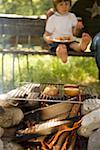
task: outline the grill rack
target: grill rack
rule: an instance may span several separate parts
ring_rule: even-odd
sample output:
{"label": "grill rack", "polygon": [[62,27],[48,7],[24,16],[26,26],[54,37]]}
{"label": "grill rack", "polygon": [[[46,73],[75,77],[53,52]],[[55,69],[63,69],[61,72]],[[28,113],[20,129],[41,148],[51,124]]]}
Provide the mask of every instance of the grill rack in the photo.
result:
{"label": "grill rack", "polygon": [[[41,84],[40,85],[40,93],[39,98],[42,99],[42,98],[45,99],[53,99],[51,100],[55,99],[60,100],[65,100],[64,91],[64,84],[50,83],[43,83]],[[56,96],[51,97],[47,96],[43,96],[42,94],[44,90],[47,86],[55,86],[59,91],[58,95]]]}
{"label": "grill rack", "polygon": [[[36,98],[36,101],[43,101],[41,100],[48,102],[46,101],[51,102],[49,101],[53,102],[55,99],[55,102],[59,101],[61,101],[59,102],[64,101],[68,99],[68,100],[72,97],[68,97],[64,95],[64,84],[52,83],[28,83],[24,85],[13,90],[12,90],[9,92],[7,94],[9,98],[9,99],[20,101],[35,101]],[[42,97],[41,94],[43,91],[45,87],[50,86],[48,85],[53,85],[57,87],[59,91],[59,94],[57,96],[51,97]],[[97,95],[95,93],[97,92],[92,89],[88,87],[83,85],[79,85],[80,92],[81,90],[84,96],[85,95],[86,95],[85,98],[94,98],[96,96],[97,98]]]}
{"label": "grill rack", "polygon": [[56,96],[48,98],[50,97],[44,97],[44,99],[63,99],[61,100],[65,99],[64,96],[64,84],[60,84],[46,83],[37,84],[31,83],[27,83],[29,84],[24,84],[26,85],[22,86],[10,91],[11,92],[6,93],[12,98],[25,98],[30,94],[31,99],[33,94],[33,99],[35,95],[36,92],[38,96],[38,98],[42,99],[42,96],[41,95],[45,87],[48,86],[53,85],[57,87],[59,91],[59,94]]}

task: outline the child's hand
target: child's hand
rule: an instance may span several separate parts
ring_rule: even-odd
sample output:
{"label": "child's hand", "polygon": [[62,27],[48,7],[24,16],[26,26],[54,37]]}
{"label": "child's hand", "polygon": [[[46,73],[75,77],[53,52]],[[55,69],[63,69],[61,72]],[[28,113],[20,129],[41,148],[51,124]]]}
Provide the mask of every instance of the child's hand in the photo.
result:
{"label": "child's hand", "polygon": [[53,43],[53,39],[51,37],[52,34],[48,32],[45,32],[43,36],[44,40],[48,43]]}
{"label": "child's hand", "polygon": [[51,34],[50,36],[47,32],[45,33],[44,33],[43,37],[46,42],[49,43],[53,43],[53,41],[51,37]]}
{"label": "child's hand", "polygon": [[78,36],[79,35],[81,31],[84,27],[82,20],[80,20],[76,23],[78,24],[74,27],[73,28],[73,34],[74,36]]}
{"label": "child's hand", "polygon": [[53,43],[53,39],[49,36],[47,37],[46,38],[46,42],[49,43]]}

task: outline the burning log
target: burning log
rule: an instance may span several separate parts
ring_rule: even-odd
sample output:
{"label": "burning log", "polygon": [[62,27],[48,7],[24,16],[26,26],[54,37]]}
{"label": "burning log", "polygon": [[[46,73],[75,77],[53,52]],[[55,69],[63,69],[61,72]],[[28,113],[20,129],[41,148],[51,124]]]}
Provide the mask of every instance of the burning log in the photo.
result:
{"label": "burning log", "polygon": [[[0,119],[0,123],[3,122],[2,125],[0,124],[4,129],[4,133],[1,132],[1,137],[3,141],[3,147],[4,145],[4,139],[8,138],[9,136],[8,144],[5,145],[12,145],[11,148],[13,147],[15,143],[20,144],[19,146],[21,145],[20,149],[28,150],[32,149],[45,150],[55,150],[53,149],[62,150],[77,150],[77,138],[81,137],[81,134],[77,136],[77,131],[82,130],[84,126],[83,125],[83,121],[87,122],[87,126],[93,130],[97,128],[97,124],[99,129],[99,121],[95,122],[98,123],[94,126],[94,121],[90,122],[91,121],[87,119],[85,119],[90,117],[93,111],[95,115],[92,115],[92,121],[96,114],[94,111],[95,109],[99,108],[99,99],[93,100],[93,96],[91,101],[89,100],[90,96],[91,95],[86,94],[82,91],[80,86],[71,85],[55,84],[37,84],[29,83],[25,85],[11,91],[4,95],[4,97],[0,97],[1,101],[0,102],[1,107],[0,108]],[[14,122],[6,122],[1,121],[4,119],[5,120],[13,120]],[[88,103],[84,101],[86,97],[87,98]],[[65,89],[68,92],[70,93],[65,93]],[[91,128],[92,124],[95,128]],[[85,113],[82,113],[83,108]],[[92,131],[90,131],[86,133],[90,133]],[[84,137],[85,135],[85,131],[83,135]],[[20,119],[19,120],[15,121],[16,119]],[[18,109],[20,113],[17,112]],[[86,115],[84,116],[82,118],[82,115]],[[47,87],[49,87],[49,91],[48,89]],[[99,113],[99,111],[96,112]],[[99,120],[99,118],[96,119]],[[11,137],[9,137],[10,134]],[[95,107],[94,105],[95,102]],[[14,106],[16,107],[11,107]]]}
{"label": "burning log", "polygon": [[54,149],[61,150],[62,146],[63,148],[64,141],[66,141],[66,137],[68,137],[68,133],[67,132],[63,132],[65,133],[62,133],[58,139],[58,140],[55,145],[54,148]]}
{"label": "burning log", "polygon": [[[68,138],[71,133],[68,133],[74,130],[79,127],[80,123],[80,121],[76,123],[75,123],[72,128],[67,126],[68,125],[64,125],[60,126],[58,131],[55,135],[54,137],[50,142],[49,144],[46,140],[46,143],[44,140],[44,142],[47,148],[48,146],[48,149],[52,149],[55,145],[55,143],[57,148],[57,145],[58,147],[61,145],[59,145],[56,144],[57,142],[58,141],[60,136],[64,133],[67,133],[67,138],[70,139]],[[65,143],[64,146],[62,147],[65,147]]]}
{"label": "burning log", "polygon": [[41,118],[42,120],[46,120],[55,118],[59,118],[59,120],[64,119],[68,116],[70,111],[72,107],[72,104],[68,103],[70,104],[66,103],[62,103],[64,102],[60,103],[59,103],[51,105],[47,107],[44,107],[41,112]]}
{"label": "burning log", "polygon": [[[68,150],[74,150],[75,149],[75,145],[77,136],[76,132],[72,132],[70,140],[70,146],[69,144]],[[66,147],[64,147],[60,150],[64,150]]]}
{"label": "burning log", "polygon": [[37,134],[35,133],[42,135],[46,135],[51,134],[51,133],[56,131],[57,130],[56,127],[58,127],[60,125],[69,123],[71,122],[66,120],[64,121],[60,121],[57,119],[54,119],[47,121],[43,123],[34,125],[32,127],[28,128],[27,128],[24,130],[19,130],[18,133],[25,134]]}

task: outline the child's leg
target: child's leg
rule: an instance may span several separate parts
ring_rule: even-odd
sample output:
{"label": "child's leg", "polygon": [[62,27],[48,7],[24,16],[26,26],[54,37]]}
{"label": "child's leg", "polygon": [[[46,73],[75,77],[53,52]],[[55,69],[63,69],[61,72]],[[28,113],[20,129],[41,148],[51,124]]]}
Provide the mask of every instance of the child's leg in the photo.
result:
{"label": "child's leg", "polygon": [[85,33],[83,33],[82,36],[80,43],[76,43],[76,42],[70,44],[70,48],[74,49],[76,51],[85,51],[87,47],[91,40],[91,36],[90,38],[89,34]]}
{"label": "child's leg", "polygon": [[56,55],[60,58],[63,63],[66,63],[67,62],[67,58],[68,54],[67,53],[67,49],[66,45],[62,44],[59,44],[57,48],[56,49]]}

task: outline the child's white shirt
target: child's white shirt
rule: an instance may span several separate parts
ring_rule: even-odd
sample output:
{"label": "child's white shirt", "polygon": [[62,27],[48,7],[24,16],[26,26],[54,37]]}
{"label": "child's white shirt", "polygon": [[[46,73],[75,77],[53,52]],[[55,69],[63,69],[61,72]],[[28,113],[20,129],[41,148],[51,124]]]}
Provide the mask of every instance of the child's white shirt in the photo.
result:
{"label": "child's white shirt", "polygon": [[76,18],[75,14],[69,12],[63,15],[62,15],[57,12],[54,13],[56,14],[54,14],[48,18],[46,25],[46,29],[45,30],[53,35],[50,36],[53,38],[57,38],[55,37],[61,36],[61,37],[69,35],[73,35],[72,30],[73,27],[76,26],[78,21],[77,20],[77,16]]}

